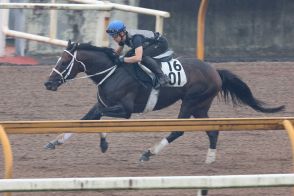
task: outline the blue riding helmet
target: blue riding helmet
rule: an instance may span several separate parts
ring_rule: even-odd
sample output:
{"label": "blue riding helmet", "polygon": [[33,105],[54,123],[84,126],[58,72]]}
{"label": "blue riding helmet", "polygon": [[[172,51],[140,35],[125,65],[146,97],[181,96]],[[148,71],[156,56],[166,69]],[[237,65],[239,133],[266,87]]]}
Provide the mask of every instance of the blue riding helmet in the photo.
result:
{"label": "blue riding helmet", "polygon": [[110,36],[114,36],[126,30],[126,27],[122,21],[116,20],[114,21],[113,21],[110,23],[109,24],[107,28],[106,33],[110,35]]}

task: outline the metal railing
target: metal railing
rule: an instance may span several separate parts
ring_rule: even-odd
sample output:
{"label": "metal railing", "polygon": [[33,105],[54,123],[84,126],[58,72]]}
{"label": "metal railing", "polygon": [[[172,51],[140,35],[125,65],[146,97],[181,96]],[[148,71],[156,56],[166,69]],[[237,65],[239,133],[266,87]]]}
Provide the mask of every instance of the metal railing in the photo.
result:
{"label": "metal railing", "polygon": [[[95,43],[102,43],[101,46],[108,46],[108,41],[105,37],[105,30],[106,26],[109,21],[109,12],[113,10],[118,10],[137,13],[143,14],[154,15],[156,16],[156,31],[161,32],[163,31],[163,18],[171,17],[169,16],[171,15],[167,12],[149,9],[131,6],[112,3],[105,1],[93,1],[71,0],[75,2],[90,3],[92,4],[67,4],[45,3],[8,3],[7,4],[8,0],[0,0],[5,3],[0,3],[0,23],[1,27],[0,36],[0,56],[4,56],[5,38],[6,36],[10,36],[18,38],[22,38],[51,44],[59,46],[66,46],[67,42],[63,40],[56,39],[56,26],[57,21],[56,12],[52,11],[50,13],[50,33],[49,37],[42,36],[18,31],[10,30],[8,27],[8,17],[9,11],[6,9],[35,9],[58,10],[97,10],[101,11],[101,16],[97,24],[101,27],[97,33],[97,40],[95,40]],[[55,3],[55,0],[51,1]]]}

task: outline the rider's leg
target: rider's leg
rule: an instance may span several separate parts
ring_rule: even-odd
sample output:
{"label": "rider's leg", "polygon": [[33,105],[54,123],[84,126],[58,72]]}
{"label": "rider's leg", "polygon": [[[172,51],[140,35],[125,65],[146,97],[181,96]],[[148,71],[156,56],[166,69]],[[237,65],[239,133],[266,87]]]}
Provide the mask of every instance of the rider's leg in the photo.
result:
{"label": "rider's leg", "polygon": [[155,74],[157,78],[158,82],[155,86],[154,88],[158,89],[160,86],[164,86],[168,84],[170,82],[170,78],[166,75],[163,72],[158,64],[154,59],[149,56],[144,56],[142,59],[143,64]]}

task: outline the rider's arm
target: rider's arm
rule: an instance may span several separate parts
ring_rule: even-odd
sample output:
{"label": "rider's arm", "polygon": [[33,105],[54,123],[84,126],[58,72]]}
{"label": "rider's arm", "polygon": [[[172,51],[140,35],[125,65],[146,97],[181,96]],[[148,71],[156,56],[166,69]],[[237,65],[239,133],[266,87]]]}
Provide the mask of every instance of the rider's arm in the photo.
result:
{"label": "rider's arm", "polygon": [[135,55],[130,57],[125,57],[124,60],[125,63],[136,63],[141,61],[142,59],[143,52],[143,48],[141,45],[139,48],[138,46],[135,50]]}
{"label": "rider's arm", "polygon": [[134,56],[129,57],[125,57],[124,60],[125,63],[136,63],[141,61],[142,60],[143,52],[143,47],[144,37],[141,35],[135,35],[135,37],[134,35],[132,39],[133,45],[134,50],[135,48],[135,52]]}

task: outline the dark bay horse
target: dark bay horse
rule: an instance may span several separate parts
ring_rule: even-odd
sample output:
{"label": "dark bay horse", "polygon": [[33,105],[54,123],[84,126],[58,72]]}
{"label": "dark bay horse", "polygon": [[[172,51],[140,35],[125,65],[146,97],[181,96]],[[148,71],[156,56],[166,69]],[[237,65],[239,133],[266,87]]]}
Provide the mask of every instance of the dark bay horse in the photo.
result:
{"label": "dark bay horse", "polygon": [[[104,116],[130,119],[132,113],[139,113],[143,112],[147,102],[152,87],[147,87],[143,85],[131,73],[134,69],[129,69],[130,65],[123,65],[117,66],[115,62],[118,58],[113,49],[104,47],[96,47],[89,44],[82,44],[72,43],[69,41],[67,47],[53,69],[48,79],[45,83],[47,90],[57,91],[58,87],[67,81],[74,79],[79,72],[83,72],[98,86],[97,102],[81,120],[97,120]],[[186,84],[180,87],[164,87],[159,90],[158,100],[153,110],[160,110],[180,100],[182,101],[179,113],[177,118],[208,118],[208,112],[214,99],[219,93],[223,96],[225,100],[231,100],[233,104],[241,104],[246,105],[259,112],[268,113],[274,113],[283,110],[284,106],[275,107],[269,108],[264,106],[262,102],[255,98],[247,84],[234,74],[227,70],[218,70],[209,64],[193,58],[181,58],[180,61],[186,74]],[[171,133],[157,144],[145,151],[140,158],[141,161],[147,161],[152,156],[157,154],[167,145],[185,133],[181,131],[176,131]],[[207,132],[210,144],[206,160],[206,164],[215,161],[217,141],[219,132],[217,130]],[[71,136],[71,133],[60,134],[55,140],[48,143],[45,147],[50,149],[54,149],[56,145],[61,144]],[[101,134],[100,143],[101,152],[106,152],[108,145],[106,138],[106,134]]]}

